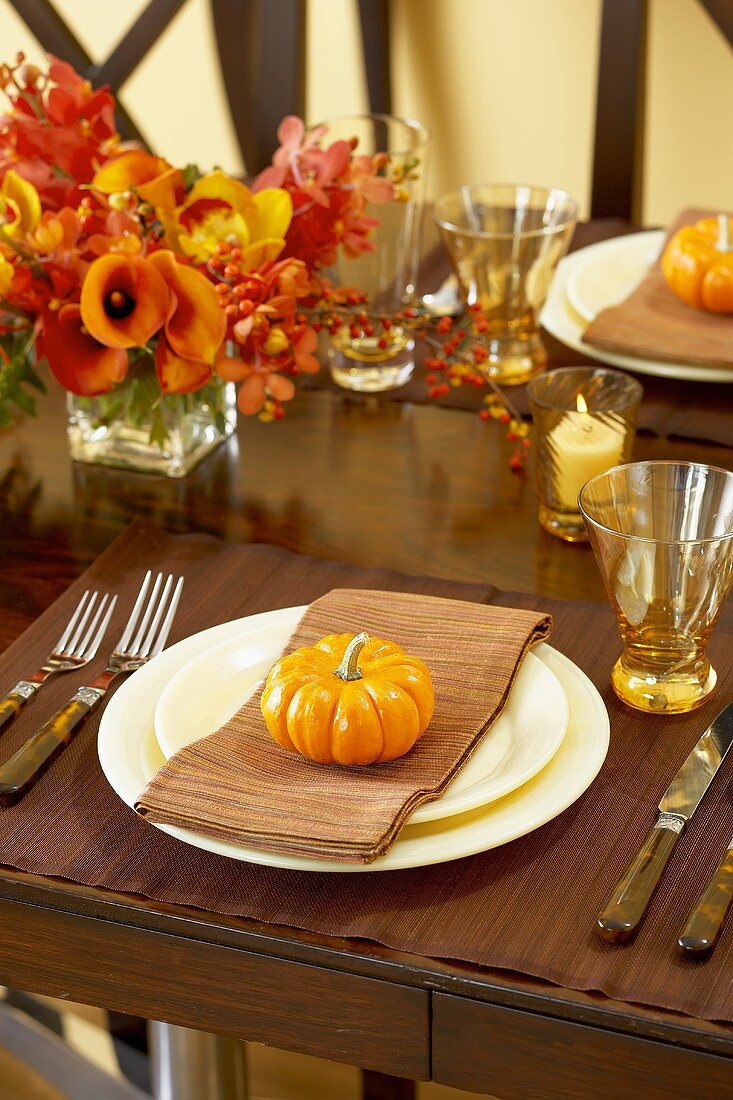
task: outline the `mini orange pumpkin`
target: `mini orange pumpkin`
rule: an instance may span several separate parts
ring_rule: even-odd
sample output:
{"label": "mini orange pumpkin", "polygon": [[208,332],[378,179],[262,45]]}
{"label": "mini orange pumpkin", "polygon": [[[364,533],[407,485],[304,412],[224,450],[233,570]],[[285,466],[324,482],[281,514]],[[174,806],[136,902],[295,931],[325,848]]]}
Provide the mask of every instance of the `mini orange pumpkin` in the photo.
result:
{"label": "mini orange pumpkin", "polygon": [[706,218],[693,225],[684,226],[673,235],[666,247],[661,259],[662,273],[671,290],[683,301],[694,308],[721,314],[733,314],[733,256],[729,219],[724,214],[716,218]]}
{"label": "mini orange pumpkin", "polygon": [[347,634],[326,636],[312,647],[303,647],[281,658],[270,671],[261,699],[261,709],[270,733],[281,746],[322,764],[362,765],[393,760],[409,751],[430,723],[434,708],[434,694],[430,673],[422,660],[408,655],[397,644],[362,633],[355,637]]}

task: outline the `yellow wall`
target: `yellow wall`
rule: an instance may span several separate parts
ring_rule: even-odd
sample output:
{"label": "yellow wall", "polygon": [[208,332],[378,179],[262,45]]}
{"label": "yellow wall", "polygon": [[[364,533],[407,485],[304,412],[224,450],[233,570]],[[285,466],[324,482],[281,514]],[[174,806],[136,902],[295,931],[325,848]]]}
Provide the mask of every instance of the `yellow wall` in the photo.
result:
{"label": "yellow wall", "polygon": [[[578,197],[586,213],[589,195],[600,0],[393,0],[393,65],[396,111],[419,118],[435,130],[431,191],[435,194],[464,182],[518,180],[564,187]],[[733,99],[733,56],[697,0],[652,0],[648,68],[646,161],[643,212],[646,223],[667,222],[682,205],[733,206],[733,142],[729,110]],[[188,0],[166,35],[129,81],[123,98],[156,148],[176,162],[218,163],[234,172],[243,170],[217,66],[208,0]],[[308,0],[308,118],[364,111],[367,105],[355,0]],[[95,58],[104,57],[148,0],[54,0]],[[22,47],[35,60],[41,53],[7,2],[0,2],[0,37],[6,57]]]}

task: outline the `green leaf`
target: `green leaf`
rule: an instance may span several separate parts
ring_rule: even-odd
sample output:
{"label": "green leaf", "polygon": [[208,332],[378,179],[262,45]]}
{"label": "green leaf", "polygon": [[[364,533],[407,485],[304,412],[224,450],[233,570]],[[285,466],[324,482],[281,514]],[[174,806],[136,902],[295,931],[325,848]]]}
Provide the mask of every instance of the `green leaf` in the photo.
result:
{"label": "green leaf", "polygon": [[0,426],[6,427],[11,424],[15,412],[19,411],[29,415],[36,415],[36,400],[28,391],[28,386],[45,394],[45,386],[35,370],[35,350],[32,343],[32,332],[26,329],[19,332],[4,333],[0,338],[4,361],[0,361]]}
{"label": "green leaf", "polygon": [[184,166],[182,174],[183,174],[184,188],[186,192],[190,191],[194,185],[202,176],[202,174],[199,168],[196,164],[191,163]]}
{"label": "green leaf", "polygon": [[163,448],[167,442],[168,434],[162,411],[159,404],[152,411],[151,423],[149,437],[149,442]]}

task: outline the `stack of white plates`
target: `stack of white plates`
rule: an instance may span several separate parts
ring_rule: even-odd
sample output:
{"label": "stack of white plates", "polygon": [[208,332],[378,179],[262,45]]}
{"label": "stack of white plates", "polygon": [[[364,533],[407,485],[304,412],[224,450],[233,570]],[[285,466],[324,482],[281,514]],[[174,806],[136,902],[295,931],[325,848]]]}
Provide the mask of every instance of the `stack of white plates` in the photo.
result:
{"label": "stack of white plates", "polygon": [[572,349],[601,361],[640,373],[664,377],[716,382],[733,382],[733,370],[722,364],[699,365],[681,362],[660,361],[599,349],[583,341],[584,332],[601,310],[617,304],[627,297],[640,282],[658,257],[665,238],[664,231],[654,230],[630,235],[601,242],[573,253],[560,262],[539,321],[545,329]]}
{"label": "stack of white plates", "polygon": [[[389,852],[369,865],[353,865],[272,852],[166,825],[156,826],[191,845],[239,860],[297,870],[348,872],[387,870],[434,864],[475,854],[523,836],[560,814],[586,790],[605,760],[609,737],[608,714],[596,689],[579,667],[544,642],[527,654],[504,711],[482,743],[442,797],[418,808]],[[297,607],[252,616],[211,628],[178,643],[135,673],[108,703],[100,726],[98,748],[101,765],[111,787],[132,808],[149,780],[176,751],[216,730],[247,700],[282,651],[306,608]]]}

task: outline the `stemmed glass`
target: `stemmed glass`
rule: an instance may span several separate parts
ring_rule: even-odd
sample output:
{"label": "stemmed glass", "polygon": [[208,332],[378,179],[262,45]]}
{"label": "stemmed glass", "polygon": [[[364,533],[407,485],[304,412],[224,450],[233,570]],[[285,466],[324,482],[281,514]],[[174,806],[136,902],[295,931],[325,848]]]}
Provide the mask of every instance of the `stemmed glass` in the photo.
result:
{"label": "stemmed glass", "polygon": [[580,505],[596,559],[619,625],[624,650],[612,670],[612,684],[619,698],[640,710],[666,714],[687,711],[703,703],[715,687],[717,676],[707,657],[707,644],[733,580],[733,472],[701,464],[652,460],[619,466],[591,478],[580,492]]}

